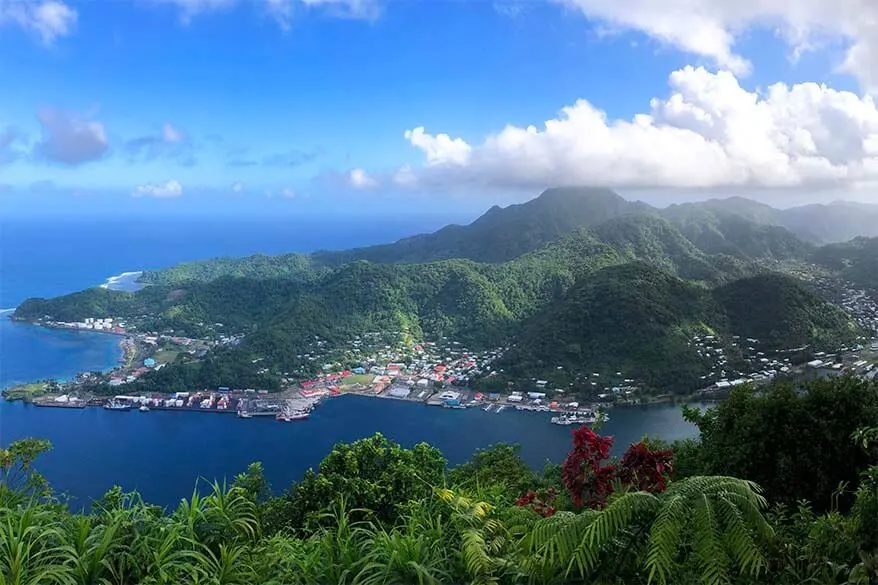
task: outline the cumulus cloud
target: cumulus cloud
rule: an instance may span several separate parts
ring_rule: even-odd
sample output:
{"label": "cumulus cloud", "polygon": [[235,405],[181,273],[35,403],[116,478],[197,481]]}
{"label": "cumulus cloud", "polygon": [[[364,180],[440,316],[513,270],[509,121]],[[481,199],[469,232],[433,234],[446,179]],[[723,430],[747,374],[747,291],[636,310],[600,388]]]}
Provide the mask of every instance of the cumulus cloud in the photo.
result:
{"label": "cumulus cloud", "polygon": [[105,154],[109,147],[107,136],[104,126],[99,122],[83,118],[73,113],[47,108],[38,111],[37,117],[42,127],[43,134],[42,139],[36,146],[36,152],[49,161],[70,165],[75,165],[98,159]]}
{"label": "cumulus cloud", "polygon": [[30,0],[0,0],[0,25],[9,24],[16,25],[37,36],[45,45],[52,45],[56,39],[70,34],[75,27],[78,17],[77,11],[61,1],[53,0],[36,1]]}
{"label": "cumulus cloud", "polygon": [[368,189],[377,186],[377,181],[368,174],[363,169],[357,168],[350,171],[348,177],[349,185],[357,189]]}
{"label": "cumulus cloud", "polygon": [[[719,188],[723,187],[812,188],[835,186],[855,186],[878,182],[878,109],[873,99],[809,82],[791,86],[775,84],[762,93],[746,91],[731,72],[688,67],[670,74],[671,93],[667,99],[652,99],[649,110],[628,120],[613,120],[584,99],[562,109],[558,116],[543,123],[542,128],[509,126],[475,144],[443,134],[430,135],[422,127],[405,132],[404,137],[425,156],[422,166],[400,168],[388,178],[399,186],[481,186],[507,188],[535,188],[563,184],[600,184],[622,188]],[[374,186],[376,181],[359,169],[350,172],[350,183]]]}
{"label": "cumulus cloud", "polygon": [[237,194],[242,192],[245,190],[245,186],[242,182],[238,181],[233,183],[230,188],[232,192]]}
{"label": "cumulus cloud", "polygon": [[170,180],[163,184],[146,184],[137,187],[132,194],[136,197],[144,197],[169,198],[178,197],[183,194],[183,187],[180,182],[174,180]]}
{"label": "cumulus cloud", "polygon": [[831,40],[841,40],[846,46],[846,57],[842,65],[843,69],[857,76],[865,89],[878,94],[878,2],[872,0],[581,0],[552,0],[613,28],[640,31],[661,42],[669,44],[687,52],[713,59],[720,66],[738,74],[745,74],[750,68],[750,63],[735,51],[736,40],[754,26],[778,31],[792,47],[794,54],[820,46]]}

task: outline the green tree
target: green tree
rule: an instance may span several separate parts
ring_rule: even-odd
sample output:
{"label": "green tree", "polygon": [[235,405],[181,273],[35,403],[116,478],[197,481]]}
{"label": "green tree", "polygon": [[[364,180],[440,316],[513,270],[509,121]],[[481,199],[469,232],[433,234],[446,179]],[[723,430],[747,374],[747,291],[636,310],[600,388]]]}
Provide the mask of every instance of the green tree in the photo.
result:
{"label": "green tree", "polygon": [[267,512],[273,525],[296,529],[320,523],[320,512],[343,499],[351,509],[368,510],[370,516],[383,523],[391,524],[397,518],[400,505],[429,496],[433,486],[443,484],[446,461],[439,450],[425,443],[419,443],[409,450],[379,434],[347,444],[337,444],[321,463],[317,472],[308,469],[303,479],[292,487],[289,493],[282,497],[280,502],[269,506]]}
{"label": "green tree", "polygon": [[503,487],[509,497],[514,498],[534,485],[537,479],[534,473],[521,457],[520,452],[520,446],[501,443],[477,450],[469,461],[452,468],[448,475],[450,485],[467,486],[473,488],[495,486]]}
{"label": "green tree", "polygon": [[762,486],[769,500],[794,505],[801,500],[808,500],[820,509],[829,509],[833,494],[841,483],[856,487],[861,472],[869,465],[869,455],[849,438],[859,428],[873,425],[878,419],[878,394],[874,385],[851,377],[844,377],[833,380],[817,380],[799,387],[788,383],[776,383],[759,389],[743,386],[734,389],[727,400],[703,413],[688,408],[686,417],[698,425],[701,437],[700,457],[705,473],[747,478]]}

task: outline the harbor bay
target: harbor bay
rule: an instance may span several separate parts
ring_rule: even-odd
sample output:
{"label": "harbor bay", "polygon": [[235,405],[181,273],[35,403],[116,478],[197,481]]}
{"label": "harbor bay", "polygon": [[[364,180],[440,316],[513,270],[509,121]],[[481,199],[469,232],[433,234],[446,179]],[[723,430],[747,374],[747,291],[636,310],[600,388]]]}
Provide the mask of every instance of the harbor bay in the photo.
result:
{"label": "harbor bay", "polygon": [[[324,401],[306,421],[288,424],[269,418],[240,419],[234,416],[214,416],[172,411],[110,411],[100,408],[67,409],[38,407],[18,402],[0,402],[0,443],[5,444],[30,435],[50,439],[54,449],[40,460],[40,469],[59,492],[68,494],[72,508],[87,507],[115,484],[140,491],[147,501],[168,506],[189,495],[196,481],[230,480],[254,461],[262,461],[274,492],[283,491],[310,467],[316,467],[335,443],[352,441],[379,432],[407,446],[424,441],[439,447],[452,465],[464,462],[478,449],[500,442],[520,444],[523,457],[531,467],[540,468],[548,461],[559,463],[571,448],[571,427],[549,424],[550,414],[508,410],[498,414],[478,408],[456,410],[432,407],[417,403],[358,396],[342,396]],[[619,453],[645,435],[671,440],[693,436],[697,428],[683,420],[678,405],[615,408],[601,432],[615,437],[614,452]]]}

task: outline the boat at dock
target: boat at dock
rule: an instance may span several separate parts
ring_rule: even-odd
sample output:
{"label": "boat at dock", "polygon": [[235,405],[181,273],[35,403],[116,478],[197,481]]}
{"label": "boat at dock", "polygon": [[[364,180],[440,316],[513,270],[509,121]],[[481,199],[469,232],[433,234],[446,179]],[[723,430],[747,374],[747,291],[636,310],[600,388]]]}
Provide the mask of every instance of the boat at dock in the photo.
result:
{"label": "boat at dock", "polygon": [[121,402],[115,400],[111,400],[103,406],[105,410],[120,411],[131,411],[134,405]]}
{"label": "boat at dock", "polygon": [[493,410],[494,406],[493,404],[487,404],[489,405],[485,406],[483,410],[486,412],[490,412]]}
{"label": "boat at dock", "polygon": [[145,405],[141,405],[139,409],[140,412],[149,412],[150,410],[151,409],[147,406]]}
{"label": "boat at dock", "polygon": [[289,422],[305,420],[310,416],[310,408],[302,409],[298,409],[288,406],[275,416],[275,420],[283,422]]}
{"label": "boat at dock", "polygon": [[606,415],[601,414],[591,411],[583,411],[585,412],[563,413],[550,419],[550,423],[559,425],[588,424],[592,424],[598,421],[599,417],[604,420],[606,420]]}
{"label": "boat at dock", "polygon": [[279,414],[275,416],[276,420],[283,422],[289,422],[302,420],[306,420],[310,416],[308,412],[295,412],[297,413],[285,414]]}
{"label": "boat at dock", "polygon": [[238,417],[241,418],[253,418],[253,415],[248,412],[244,411],[239,411],[238,413]]}

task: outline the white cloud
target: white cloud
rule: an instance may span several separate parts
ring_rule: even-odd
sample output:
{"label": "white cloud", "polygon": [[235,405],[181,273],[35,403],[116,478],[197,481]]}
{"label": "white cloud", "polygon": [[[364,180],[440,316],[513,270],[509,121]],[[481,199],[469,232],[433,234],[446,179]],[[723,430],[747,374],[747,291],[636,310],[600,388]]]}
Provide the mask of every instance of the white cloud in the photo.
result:
{"label": "white cloud", "polygon": [[310,8],[324,8],[334,15],[347,18],[362,19],[372,19],[379,15],[381,6],[379,0],[300,0],[302,4]]}
{"label": "white cloud", "polygon": [[793,48],[794,55],[821,45],[830,39],[845,42],[847,53],[842,69],[857,76],[865,88],[874,93],[878,91],[878,2],[869,0],[552,0],[613,28],[640,31],[661,42],[667,43],[685,51],[713,59],[720,66],[739,74],[747,73],[751,65],[735,49],[736,40],[754,26],[778,31]]}
{"label": "white cloud", "polygon": [[176,6],[179,10],[181,19],[184,24],[190,23],[193,17],[203,13],[229,9],[236,4],[239,0],[149,0],[154,3],[159,4],[167,4]]}
{"label": "white cloud", "polygon": [[[274,19],[283,30],[289,30],[296,12],[300,7],[306,9],[320,9],[332,16],[357,19],[374,19],[380,14],[380,0],[260,0],[252,3],[258,6],[269,16]],[[240,4],[252,4],[243,0],[150,0],[155,3],[176,5],[180,11],[181,18],[184,23],[190,23],[193,17],[203,13],[227,10]]]}
{"label": "white cloud", "polygon": [[426,134],[423,126],[404,132],[404,138],[417,148],[423,151],[426,155],[428,165],[439,165],[447,163],[456,164],[467,164],[472,148],[463,140],[459,138],[453,139],[447,134],[440,134],[433,136]]}
{"label": "white cloud", "polygon": [[162,127],[162,141],[170,144],[182,142],[185,138],[184,134],[170,123],[166,122]]}
{"label": "white cloud", "polygon": [[109,148],[108,139],[104,126],[99,122],[86,120],[72,113],[46,108],[38,112],[37,117],[43,129],[43,139],[36,147],[37,152],[50,161],[58,162],[70,165],[75,165],[100,158]]}
{"label": "white cloud", "polygon": [[174,180],[170,180],[163,184],[146,184],[137,187],[132,194],[137,197],[143,196],[161,198],[169,198],[178,197],[183,194],[183,187],[180,182]]}
{"label": "white cloud", "polygon": [[30,0],[0,0],[0,25],[7,24],[14,24],[38,36],[45,45],[52,45],[56,39],[70,34],[76,26],[78,14],[75,10],[63,2],[55,0],[34,1]]}
{"label": "white cloud", "polygon": [[[475,145],[443,134],[432,135],[419,128],[404,133],[407,140],[424,154],[424,164],[419,168],[402,167],[389,178],[401,186],[485,186],[505,188],[536,188],[565,184],[599,184],[623,188],[713,188],[743,186],[774,188],[842,186],[855,186],[878,181],[878,109],[873,99],[811,83],[788,86],[779,83],[768,88],[763,95],[745,90],[731,72],[712,73],[702,68],[688,67],[670,74],[671,95],[665,100],[652,99],[648,113],[638,114],[630,120],[613,120],[584,99],[562,109],[559,116],[544,123],[542,128],[508,126]],[[376,182],[363,171],[358,177]],[[349,174],[354,185],[358,169]]]}
{"label": "white cloud", "polygon": [[349,171],[348,181],[351,186],[358,189],[368,189],[377,186],[377,181],[368,174],[363,169],[357,168]]}
{"label": "white cloud", "polygon": [[230,188],[232,192],[237,194],[242,192],[245,190],[245,186],[242,182],[238,181],[233,183]]}
{"label": "white cloud", "polygon": [[287,198],[295,198],[296,194],[295,191],[289,188],[283,188],[280,193],[282,197]]}

